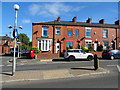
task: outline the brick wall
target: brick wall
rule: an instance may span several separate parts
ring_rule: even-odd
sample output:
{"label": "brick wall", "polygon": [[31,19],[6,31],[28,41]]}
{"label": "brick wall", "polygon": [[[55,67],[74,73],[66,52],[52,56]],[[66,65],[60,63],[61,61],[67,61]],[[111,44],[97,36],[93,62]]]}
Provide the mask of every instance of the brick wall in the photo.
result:
{"label": "brick wall", "polygon": [[[73,26],[57,25],[40,25],[36,24],[38,25],[33,25],[32,36],[32,46],[34,47],[38,47],[38,40],[37,42],[36,38],[45,38],[47,37],[42,37],[42,26],[46,26],[50,27],[48,29],[48,37],[46,38],[51,38],[53,41],[53,36],[54,34],[54,46],[55,47],[51,46],[51,50],[53,50],[54,47],[54,52],[50,51],[52,52],[42,52],[39,54],[38,55],[39,58],[42,58],[47,57],[45,58],[51,57],[49,58],[55,57],[59,57],[59,55],[55,53],[56,51],[56,46],[55,46],[57,41],[60,41],[61,41],[61,53],[62,52],[65,50],[66,50],[66,44],[67,40],[71,40],[73,41],[73,45],[74,49],[76,49],[78,45],[77,39],[78,40],[79,38],[79,40],[83,38],[84,39],[80,41],[81,45],[84,46],[85,46],[85,40],[92,40],[92,43],[96,41],[97,39],[98,43],[99,41],[102,46],[103,44],[103,40],[109,41],[109,46],[111,46],[111,43],[110,43],[113,39],[116,44],[116,39],[115,41],[114,39],[116,38],[116,29],[114,28],[110,28],[94,27],[87,27],[87,28],[91,28],[91,38],[89,38],[85,37],[86,31],[85,33],[86,29],[86,27],[80,26]],[[53,31],[55,27],[61,27],[61,34],[59,35],[55,35],[55,33],[53,34]],[[67,29],[70,28],[73,30],[73,36],[71,37],[67,36]],[[108,36],[107,38],[103,38],[103,29],[108,29]],[[79,29],[79,37],[76,37],[75,34],[75,30],[78,29]],[[64,38],[66,38],[62,41],[61,40]],[[102,53],[98,52],[99,55]],[[116,47],[118,45],[115,45],[115,46]]]}
{"label": "brick wall", "polygon": [[49,58],[59,58],[59,56],[60,58],[59,53],[54,53],[54,54],[49,51],[50,52],[41,52],[35,55],[37,55],[37,58],[41,58],[39,59],[44,58],[42,59]]}

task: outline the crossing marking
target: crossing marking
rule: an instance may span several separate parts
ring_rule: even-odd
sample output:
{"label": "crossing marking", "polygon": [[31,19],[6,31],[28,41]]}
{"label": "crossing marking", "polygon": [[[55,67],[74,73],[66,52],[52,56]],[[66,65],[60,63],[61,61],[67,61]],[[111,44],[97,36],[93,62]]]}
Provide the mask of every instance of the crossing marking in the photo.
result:
{"label": "crossing marking", "polygon": [[119,73],[120,71],[120,66],[118,64],[117,66]]}

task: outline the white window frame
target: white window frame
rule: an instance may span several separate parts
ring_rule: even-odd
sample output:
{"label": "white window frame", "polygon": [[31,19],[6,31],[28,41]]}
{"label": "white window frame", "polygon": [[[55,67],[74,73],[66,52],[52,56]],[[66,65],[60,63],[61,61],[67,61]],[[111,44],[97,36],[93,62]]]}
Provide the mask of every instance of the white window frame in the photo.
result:
{"label": "white window frame", "polygon": [[[52,39],[41,39],[38,41],[38,48],[40,51],[48,51],[51,50],[50,44],[51,45],[51,41],[52,41]],[[41,47],[39,47],[40,45]],[[40,42],[42,42],[40,43]],[[48,43],[46,44],[46,43]],[[41,45],[40,44],[41,44]]]}
{"label": "white window frame", "polygon": [[[42,36],[44,37],[48,37],[48,27],[42,27]],[[44,28],[47,28],[47,36],[44,35]]]}
{"label": "white window frame", "polygon": [[[56,33],[55,31],[56,35],[60,35],[61,32],[60,29],[61,31],[61,27],[56,27],[55,29]],[[56,28],[59,28],[59,31],[60,33],[57,33],[58,29]]]}
{"label": "white window frame", "polygon": [[[108,38],[108,29],[104,29],[103,30],[103,38]],[[104,33],[105,30],[107,31],[105,32]]]}
{"label": "white window frame", "polygon": [[[91,38],[91,28],[86,27],[85,30],[85,37]],[[86,36],[87,29],[90,29],[90,36]]]}

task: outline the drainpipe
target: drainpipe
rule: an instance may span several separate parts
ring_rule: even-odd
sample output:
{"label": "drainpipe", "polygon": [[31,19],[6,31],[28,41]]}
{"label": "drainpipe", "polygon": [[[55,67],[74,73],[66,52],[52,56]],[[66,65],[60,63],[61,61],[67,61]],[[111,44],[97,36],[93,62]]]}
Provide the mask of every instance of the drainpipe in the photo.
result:
{"label": "drainpipe", "polygon": [[52,49],[52,53],[54,53],[54,48],[55,36],[55,25],[51,26],[53,27],[53,43],[52,44],[53,48]]}
{"label": "drainpipe", "polygon": [[117,43],[118,38],[117,29],[116,27],[116,48],[117,50],[118,41]]}

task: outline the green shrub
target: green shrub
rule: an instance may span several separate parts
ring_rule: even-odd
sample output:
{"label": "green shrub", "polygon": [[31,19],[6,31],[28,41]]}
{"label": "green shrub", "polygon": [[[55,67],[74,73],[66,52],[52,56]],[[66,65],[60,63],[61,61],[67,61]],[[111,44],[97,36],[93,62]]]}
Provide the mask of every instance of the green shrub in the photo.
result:
{"label": "green shrub", "polygon": [[107,49],[110,49],[111,47],[112,46],[107,46]]}
{"label": "green shrub", "polygon": [[39,53],[40,52],[38,48],[37,47],[33,47],[30,49],[34,49],[34,53]]}
{"label": "green shrub", "polygon": [[68,49],[73,49],[73,46],[69,46],[69,47],[66,48]]}
{"label": "green shrub", "polygon": [[87,47],[83,47],[80,49],[82,49],[86,52],[90,51],[89,50]]}

